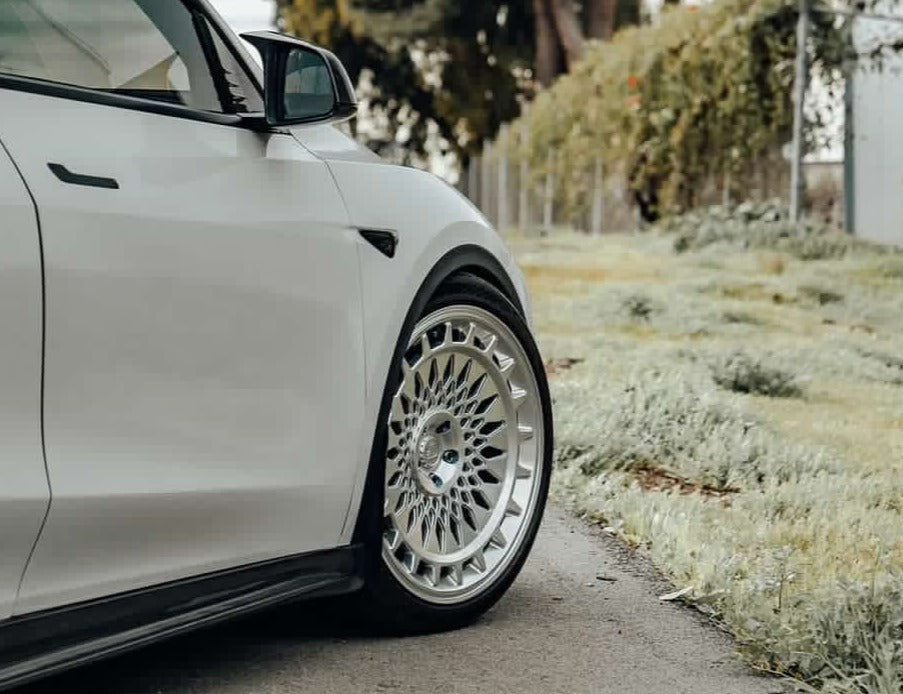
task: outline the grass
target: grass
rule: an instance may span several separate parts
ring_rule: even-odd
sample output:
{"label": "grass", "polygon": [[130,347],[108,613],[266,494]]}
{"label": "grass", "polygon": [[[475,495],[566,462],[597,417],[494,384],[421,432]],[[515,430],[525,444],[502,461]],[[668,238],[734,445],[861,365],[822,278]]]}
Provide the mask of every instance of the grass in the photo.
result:
{"label": "grass", "polygon": [[591,238],[563,233],[542,239],[515,238],[510,241],[532,287],[536,327],[551,376],[558,425],[554,492],[560,501],[628,541],[642,546],[696,606],[714,616],[733,632],[746,659],[756,667],[789,675],[810,691],[879,694],[903,692],[903,262],[898,254],[839,239],[798,241],[750,243],[739,234],[709,234],[703,243],[681,231]]}

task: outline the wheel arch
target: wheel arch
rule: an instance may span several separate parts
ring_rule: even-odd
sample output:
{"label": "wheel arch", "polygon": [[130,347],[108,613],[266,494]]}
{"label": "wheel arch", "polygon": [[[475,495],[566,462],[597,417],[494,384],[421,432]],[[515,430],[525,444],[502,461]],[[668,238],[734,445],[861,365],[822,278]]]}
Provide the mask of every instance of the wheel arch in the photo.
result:
{"label": "wheel arch", "polygon": [[[475,244],[463,244],[450,250],[435,262],[418,289],[406,315],[392,355],[392,364],[399,362],[405,350],[405,336],[413,330],[431,300],[441,292],[452,281],[462,276],[471,275],[489,284],[503,295],[522,316],[527,315],[514,283],[499,260],[487,250]],[[374,462],[386,444],[377,434],[373,438],[360,501],[355,519],[352,539],[354,543],[372,541],[372,536],[367,533],[379,532],[378,528],[367,527],[367,520],[373,516],[373,510],[366,507],[367,501],[376,497],[370,492],[372,485],[381,484],[374,472],[378,469]],[[388,411],[393,394],[392,381],[395,375],[391,368],[386,376],[378,411],[378,418],[383,418]]]}
{"label": "wheel arch", "polygon": [[456,248],[450,251],[438,261],[428,275],[417,295],[416,304],[422,299],[424,304],[443,289],[450,281],[462,275],[473,275],[493,286],[506,297],[523,317],[525,310],[514,284],[502,265],[491,253],[477,245],[467,244]]}

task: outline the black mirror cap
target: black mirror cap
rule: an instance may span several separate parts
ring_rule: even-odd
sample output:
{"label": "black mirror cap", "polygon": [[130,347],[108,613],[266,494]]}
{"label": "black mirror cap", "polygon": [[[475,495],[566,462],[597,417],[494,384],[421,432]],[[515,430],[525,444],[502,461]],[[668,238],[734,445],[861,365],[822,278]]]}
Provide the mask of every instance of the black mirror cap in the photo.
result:
{"label": "black mirror cap", "polygon": [[[275,127],[307,123],[344,122],[354,117],[358,111],[358,102],[352,82],[345,67],[334,53],[315,45],[275,31],[244,32],[241,37],[253,45],[261,54],[264,65],[264,94],[267,124]],[[330,74],[334,92],[334,104],[331,112],[318,117],[293,119],[285,117],[284,96],[285,90],[283,68],[289,52],[299,48],[319,55],[326,65]]]}

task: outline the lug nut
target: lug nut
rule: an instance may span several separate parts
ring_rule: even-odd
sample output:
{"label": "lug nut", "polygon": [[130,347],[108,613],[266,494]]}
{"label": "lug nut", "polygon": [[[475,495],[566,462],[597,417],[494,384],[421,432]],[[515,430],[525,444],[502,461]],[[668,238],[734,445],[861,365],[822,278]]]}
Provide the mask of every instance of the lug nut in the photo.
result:
{"label": "lug nut", "polygon": [[449,464],[453,465],[458,463],[459,459],[459,454],[454,450],[448,450],[443,453],[443,461]]}
{"label": "lug nut", "polygon": [[436,434],[442,435],[448,433],[451,429],[451,421],[445,421],[436,428]]}

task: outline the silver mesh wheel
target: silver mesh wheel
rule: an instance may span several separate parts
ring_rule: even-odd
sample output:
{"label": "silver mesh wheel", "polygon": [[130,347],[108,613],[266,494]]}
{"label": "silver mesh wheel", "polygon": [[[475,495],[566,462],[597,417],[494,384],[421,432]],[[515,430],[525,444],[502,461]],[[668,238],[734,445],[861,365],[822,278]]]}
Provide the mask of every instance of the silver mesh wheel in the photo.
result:
{"label": "silver mesh wheel", "polygon": [[440,604],[457,604],[479,595],[503,573],[522,544],[537,503],[544,432],[538,387],[526,354],[511,330],[491,313],[472,306],[452,306],[430,315],[417,326],[402,364],[402,384],[393,399],[388,422],[382,555],[386,565],[407,590],[425,601]]}

